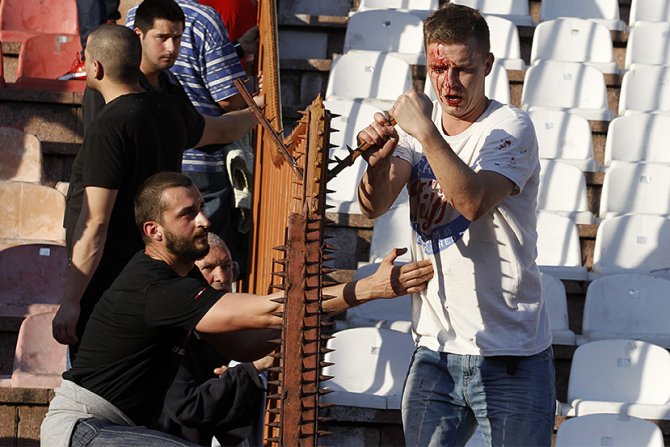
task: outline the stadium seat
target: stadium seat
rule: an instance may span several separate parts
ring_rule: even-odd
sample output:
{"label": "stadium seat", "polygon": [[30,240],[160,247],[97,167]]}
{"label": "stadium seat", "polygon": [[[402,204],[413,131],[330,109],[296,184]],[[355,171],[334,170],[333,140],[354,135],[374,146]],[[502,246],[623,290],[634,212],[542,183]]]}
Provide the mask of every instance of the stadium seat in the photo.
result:
{"label": "stadium seat", "polygon": [[617,340],[601,340],[579,346],[574,353],[572,361],[567,394],[567,405],[561,407],[562,414],[568,416],[581,416],[598,413],[627,415],[647,419],[667,420],[670,415],[670,383],[667,379],[670,374],[670,353],[662,347],[641,341],[621,339]]}
{"label": "stadium seat", "polygon": [[3,0],[0,4],[0,41],[7,41],[22,42],[29,37],[38,33],[57,33],[79,35],[77,12],[77,6],[75,0],[54,1],[32,0]]}
{"label": "stadium seat", "polygon": [[567,303],[565,287],[560,280],[547,273],[541,273],[543,292],[546,307],[549,318],[550,326],[554,345],[563,345],[574,346],[576,342],[576,337],[573,331],[569,329],[569,323]]}
{"label": "stadium seat", "polygon": [[361,0],[359,6],[358,11],[362,11],[376,9],[393,9],[405,11],[429,13],[438,9],[439,5],[438,0]]}
{"label": "stadium seat", "polygon": [[377,52],[357,52],[344,54],[334,59],[331,68],[326,91],[326,100],[338,98],[359,99],[368,102],[385,110],[389,108],[401,94],[412,88],[412,78],[410,65],[402,59],[392,56]]}
{"label": "stadium seat", "polygon": [[2,163],[0,163],[0,180],[8,180],[41,183],[43,175],[43,162],[41,144],[35,135],[27,133],[17,129],[6,127],[0,127],[0,159],[2,159]]}
{"label": "stadium seat", "polygon": [[15,245],[38,242],[46,242],[60,245],[64,244],[64,230],[62,226],[65,209],[65,197],[58,191],[51,187],[24,182],[0,181],[0,201],[3,205],[4,211],[0,216],[0,249]]}
{"label": "stadium seat", "polygon": [[497,15],[512,21],[515,25],[519,26],[534,27],[535,23],[530,16],[529,7],[529,2],[526,0],[452,0],[451,3],[464,5],[472,8],[479,9],[482,14],[491,15]]}
{"label": "stadium seat", "polygon": [[516,25],[508,19],[499,16],[491,15],[486,15],[485,18],[489,28],[491,45],[491,51],[494,55],[496,60],[501,62],[504,67],[509,70],[525,70],[525,63],[521,57],[520,50],[520,41]]}
{"label": "stadium seat", "polygon": [[349,18],[345,35],[344,46],[344,53],[361,50],[387,53],[400,58],[412,65],[426,65],[423,41],[423,21],[417,16],[410,13],[394,10],[368,10],[352,14]]}
{"label": "stadium seat", "polygon": [[649,214],[670,216],[670,165],[647,163],[614,163],[607,169],[604,178],[600,204],[600,218],[604,219],[626,214]]}
{"label": "stadium seat", "polygon": [[608,129],[604,157],[604,165],[608,166],[615,161],[635,163],[640,162],[661,163],[670,164],[670,150],[668,150],[667,131],[670,127],[670,115],[640,113],[617,117],[611,121]]}
{"label": "stadium seat", "polygon": [[670,0],[657,0],[653,1],[645,0],[632,0],[630,7],[629,22],[629,27],[634,28],[641,22],[670,22]]}
{"label": "stadium seat", "polygon": [[0,42],[0,88],[1,88],[5,87],[4,68],[4,59],[2,49],[2,42]]}
{"label": "stadium seat", "polygon": [[530,111],[539,108],[546,108],[567,111],[581,116],[589,120],[602,121],[610,121],[613,115],[608,106],[607,90],[603,73],[597,69],[577,62],[545,61],[529,67],[526,72],[522,90],[521,104],[523,108]]}
{"label": "stadium seat", "polygon": [[569,218],[552,213],[539,211],[537,218],[537,231],[538,235],[537,246],[538,255],[536,261],[541,271],[549,274],[559,279],[582,281],[588,279],[588,274],[582,263],[580,242],[576,224]]}
{"label": "stadium seat", "polygon": [[353,328],[336,332],[334,337],[327,342],[327,348],[335,350],[324,355],[324,361],[335,363],[323,369],[323,374],[335,377],[324,384],[332,392],[321,397],[320,402],[344,406],[384,409],[400,409],[403,384],[415,346],[411,334],[386,329],[370,328]]}
{"label": "stadium seat", "polygon": [[619,103],[619,115],[642,112],[647,113],[659,113],[670,114],[670,66],[657,66],[639,65],[630,69],[624,74],[621,89]]}
{"label": "stadium seat", "polygon": [[585,300],[582,327],[582,333],[578,338],[578,344],[605,339],[631,339],[645,341],[666,348],[670,348],[670,327],[667,323],[667,319],[670,314],[670,280],[639,274],[619,274],[606,276],[595,280],[589,284]]}
{"label": "stadium seat", "polygon": [[540,174],[540,184],[538,194],[537,210],[546,211],[568,217],[578,224],[590,224],[594,222],[593,214],[589,211],[586,182],[583,172],[576,167],[560,161],[550,160],[540,160],[541,167]]}
{"label": "stadium seat", "polygon": [[609,30],[603,25],[589,20],[577,18],[552,19],[541,23],[535,28],[531,48],[530,63],[535,64],[539,62],[549,60],[579,62],[595,67],[604,73],[618,74],[619,69],[614,59],[613,45]]}
{"label": "stadium seat", "polygon": [[85,80],[58,81],[58,77],[71,70],[72,63],[77,57],[81,49],[80,41],[78,35],[53,34],[42,34],[27,38],[21,47],[19,54],[16,78],[16,86],[34,88],[38,87],[52,90],[83,91],[86,85]]}
{"label": "stadium seat", "polygon": [[52,308],[60,303],[65,284],[65,277],[68,260],[66,248],[60,245],[46,244],[27,244],[10,247],[0,251],[0,315],[21,316],[42,312]]}
{"label": "stadium seat", "polygon": [[624,30],[624,22],[620,20],[618,0],[543,0],[541,3],[541,22],[560,18],[573,17],[592,20],[605,25],[609,30],[620,31]]}
{"label": "stadium seat", "polygon": [[[382,110],[362,102],[346,99],[334,99],[324,101],[325,108],[334,114],[339,116],[331,119],[330,127],[339,131],[331,134],[329,143],[336,146],[330,149],[330,158],[344,159],[348,154],[347,145],[354,149],[357,145],[357,134],[371,123],[374,119],[374,114]],[[352,165],[328,182],[328,189],[334,192],[327,194],[327,204],[334,207],[330,212],[352,214],[361,214],[357,193],[358,185],[367,167],[367,163],[359,156]]]}
{"label": "stadium seat", "polygon": [[638,65],[652,65],[657,66],[670,65],[670,23],[640,23],[631,30],[627,43],[625,58],[625,69],[629,69]]}
{"label": "stadium seat", "polygon": [[[407,333],[411,331],[412,312],[411,295],[404,295],[390,300],[384,299],[374,300],[364,304],[351,308],[346,311],[346,323],[348,328],[359,327],[372,327],[390,329]],[[359,267],[354,275],[353,280],[356,281],[371,275],[379,268],[379,263],[373,263]]]}
{"label": "stadium seat", "polygon": [[670,219],[664,217],[651,215],[625,215],[618,217],[605,219],[598,225],[593,256],[592,279],[605,275],[624,273],[648,273],[656,276],[670,278]]}
{"label": "stadium seat", "polygon": [[580,116],[564,111],[545,109],[535,109],[529,113],[535,129],[539,146],[539,154],[541,159],[556,160],[572,165],[583,171],[592,172],[599,170],[594,155],[592,133],[589,121]]}
{"label": "stadium seat", "polygon": [[592,414],[568,419],[559,426],[556,435],[556,440],[554,447],[614,446],[659,447],[664,447],[663,434],[660,428],[652,422],[642,419],[625,415],[611,414]]}
{"label": "stadium seat", "polygon": [[[510,86],[507,71],[499,60],[495,59],[490,74],[485,79],[485,93],[488,98],[496,100],[501,103],[506,104],[510,104]],[[429,78],[424,85],[424,93],[432,100],[438,99],[435,93]]]}
{"label": "stadium seat", "polygon": [[396,259],[400,262],[410,262],[412,259],[411,254],[412,234],[412,230],[409,219],[409,203],[406,189],[403,189],[393,206],[384,214],[375,220],[370,248],[370,256],[369,261],[372,263],[380,262],[393,248],[401,248],[405,247],[409,250],[404,254]]}
{"label": "stadium seat", "polygon": [[8,386],[18,388],[34,388],[53,389],[59,386],[62,380],[62,374],[66,369],[67,346],[59,343],[52,337],[52,323],[56,310],[33,315],[25,318],[20,327],[17,342],[11,379],[0,380],[0,386]]}

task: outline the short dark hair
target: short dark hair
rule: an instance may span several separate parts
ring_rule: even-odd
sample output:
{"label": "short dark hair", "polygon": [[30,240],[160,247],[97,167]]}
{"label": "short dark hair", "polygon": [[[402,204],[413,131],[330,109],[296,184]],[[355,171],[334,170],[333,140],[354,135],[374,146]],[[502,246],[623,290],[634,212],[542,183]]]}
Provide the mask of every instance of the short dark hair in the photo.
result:
{"label": "short dark hair", "polygon": [[86,48],[90,59],[99,61],[104,68],[105,75],[114,81],[132,83],[136,83],[139,75],[142,53],[141,44],[137,35],[131,30],[124,26],[113,24],[102,24],[93,30],[88,38]]}
{"label": "short dark hair", "polygon": [[135,16],[134,27],[140,29],[145,34],[153,28],[156,19],[163,19],[172,22],[178,22],[185,26],[185,16],[183,11],[179,5],[173,0],[145,0],[137,7]]}
{"label": "short dark hair", "polygon": [[485,58],[490,52],[490,35],[488,26],[485,19],[478,10],[462,5],[450,3],[446,3],[444,6],[437,10],[424,21],[424,46],[427,48],[430,43],[437,42],[441,42],[446,44],[465,43],[470,37],[474,37],[478,44],[479,49]]}
{"label": "short dark hair", "polygon": [[142,233],[142,237],[146,242],[146,236],[143,231],[143,224],[150,221],[162,222],[162,214],[166,209],[166,205],[163,199],[163,194],[167,189],[179,187],[190,188],[193,184],[192,180],[188,177],[180,173],[165,171],[154,174],[141,184],[135,197],[134,205],[135,219],[136,224]]}

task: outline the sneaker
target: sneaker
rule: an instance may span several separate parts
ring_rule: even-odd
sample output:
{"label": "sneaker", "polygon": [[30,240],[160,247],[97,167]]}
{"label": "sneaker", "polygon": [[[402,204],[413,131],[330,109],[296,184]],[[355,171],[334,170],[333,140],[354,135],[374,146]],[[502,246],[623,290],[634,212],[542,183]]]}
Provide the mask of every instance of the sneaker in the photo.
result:
{"label": "sneaker", "polygon": [[76,58],[73,62],[70,71],[59,77],[58,80],[86,79],[86,72],[84,66],[84,62],[81,58],[80,53],[77,53]]}

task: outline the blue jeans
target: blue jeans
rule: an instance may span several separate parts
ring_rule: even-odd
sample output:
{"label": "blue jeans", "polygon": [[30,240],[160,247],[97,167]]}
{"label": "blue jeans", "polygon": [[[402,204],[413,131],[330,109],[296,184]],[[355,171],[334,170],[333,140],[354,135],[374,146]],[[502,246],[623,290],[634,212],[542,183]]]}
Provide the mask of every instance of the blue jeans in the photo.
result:
{"label": "blue jeans", "polygon": [[[120,18],[119,7],[120,0],[77,0],[78,20],[82,50],[86,45],[86,40],[89,34],[98,26],[108,21],[115,21]],[[83,58],[83,49],[82,56]]]}
{"label": "blue jeans", "polygon": [[90,419],[83,419],[78,421],[71,438],[70,447],[117,447],[121,446],[128,447],[188,447],[197,446],[197,444],[190,443],[172,435],[155,430],[151,430],[144,426],[128,426],[116,425],[108,421],[92,418]]}
{"label": "blue jeans", "polygon": [[402,410],[406,446],[464,446],[479,424],[487,446],[551,446],[555,413],[555,377],[552,348],[529,357],[460,355],[437,352],[420,346],[414,354],[403,393]]}

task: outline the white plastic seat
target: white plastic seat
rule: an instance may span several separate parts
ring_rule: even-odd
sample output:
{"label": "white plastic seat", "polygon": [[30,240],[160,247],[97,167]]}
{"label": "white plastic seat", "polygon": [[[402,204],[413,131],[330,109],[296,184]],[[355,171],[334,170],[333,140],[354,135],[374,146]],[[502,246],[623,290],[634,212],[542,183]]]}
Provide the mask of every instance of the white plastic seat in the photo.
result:
{"label": "white plastic seat", "polygon": [[353,328],[336,332],[334,337],[327,342],[327,348],[336,350],[325,354],[324,361],[335,363],[323,369],[323,374],[335,377],[324,384],[332,392],[321,397],[321,402],[344,406],[384,409],[400,409],[403,385],[415,346],[413,338],[410,334],[386,329],[370,328]]}
{"label": "white plastic seat", "polygon": [[452,0],[451,3],[464,5],[475,9],[479,9],[482,14],[500,16],[509,20],[518,26],[534,27],[535,23],[530,16],[529,7],[529,2],[526,0]]}
{"label": "white plastic seat", "polygon": [[326,90],[326,99],[344,98],[364,100],[385,109],[391,106],[400,95],[412,88],[412,78],[410,65],[402,59],[389,55],[377,52],[356,52],[342,55],[333,60]]}
{"label": "white plastic seat", "polygon": [[525,63],[521,57],[520,48],[520,41],[516,25],[511,20],[495,15],[486,15],[485,18],[489,28],[491,51],[494,55],[496,60],[500,61],[506,70],[525,70]]}
{"label": "white plastic seat", "polygon": [[661,113],[670,114],[670,67],[660,66],[648,66],[638,65],[627,71],[623,77],[621,88],[619,104],[619,115],[642,112],[647,113]]}
{"label": "white plastic seat", "polygon": [[549,319],[553,342],[554,345],[563,345],[574,346],[576,343],[576,335],[569,327],[568,311],[567,304],[565,287],[560,280],[547,273],[541,273],[544,299]]}
{"label": "white plastic seat", "polygon": [[540,23],[536,28],[533,36],[530,59],[530,64],[535,64],[541,61],[550,60],[580,62],[596,68],[605,73],[617,74],[619,69],[614,59],[613,45],[609,30],[603,25],[590,20],[576,18],[553,19]]}
{"label": "white plastic seat", "polygon": [[640,23],[630,31],[626,47],[625,62],[625,69],[629,69],[638,65],[652,65],[657,66],[670,65],[670,23]]}
{"label": "white plastic seat", "polygon": [[600,218],[610,218],[625,214],[649,214],[670,216],[670,165],[647,163],[614,163],[607,169],[604,178],[600,204]]}
{"label": "white plastic seat", "polygon": [[543,0],[541,4],[541,15],[540,22],[555,19],[569,17],[574,17],[591,20],[601,23],[606,26],[609,30],[620,31],[624,30],[624,23],[620,20],[618,0]]}
{"label": "white plastic seat", "polygon": [[417,16],[413,14],[396,10],[379,10],[362,11],[352,14],[349,18],[345,35],[344,46],[344,53],[358,50],[383,52],[400,58],[413,65],[426,65],[423,41],[423,21]]}
{"label": "white plastic seat", "polygon": [[592,273],[593,279],[600,276],[621,273],[648,273],[661,277],[670,277],[670,219],[664,217],[651,215],[626,215],[602,220],[598,226],[594,249]]}
{"label": "white plastic seat", "polygon": [[523,108],[530,111],[536,108],[547,108],[567,111],[581,116],[589,120],[604,121],[610,121],[613,115],[608,106],[608,101],[606,85],[603,73],[597,69],[577,62],[552,61],[544,61],[530,67],[526,72],[522,92],[521,104]]}
{"label": "white plastic seat", "polygon": [[593,215],[589,210],[587,194],[586,180],[582,171],[576,167],[560,161],[550,160],[540,160],[541,165],[537,209],[543,211],[547,211],[567,217],[579,224],[593,224]]}
{"label": "white plastic seat", "polygon": [[359,6],[358,11],[378,9],[416,10],[433,11],[439,8],[439,4],[438,0],[361,0]]}
{"label": "white plastic seat", "polygon": [[581,281],[588,279],[588,274],[582,263],[580,242],[576,224],[569,218],[552,213],[539,211],[537,215],[537,249],[538,253],[536,262],[542,272],[550,274],[558,279],[575,280]]}
{"label": "white plastic seat", "polygon": [[569,416],[580,416],[597,413],[622,414],[647,419],[667,419],[670,415],[670,383],[667,379],[670,375],[670,353],[663,348],[646,342],[622,339],[594,341],[578,347],[573,356],[567,394],[567,405],[562,408],[562,414]]}
{"label": "white plastic seat", "polygon": [[380,262],[393,248],[408,248],[408,251],[403,255],[397,258],[397,262],[411,262],[411,257],[412,231],[409,218],[409,202],[406,189],[403,189],[393,206],[384,214],[375,220],[370,248],[370,256],[369,261],[372,263]]}
{"label": "white plastic seat", "polygon": [[670,348],[670,328],[667,319],[670,314],[670,280],[639,274],[621,274],[607,276],[597,279],[589,284],[585,300],[581,335],[578,339],[578,344],[604,339],[618,339],[622,338],[646,341],[665,348]]}
{"label": "white plastic seat", "polygon": [[[488,98],[496,100],[501,103],[506,104],[510,104],[510,86],[507,72],[501,62],[495,59],[491,71],[485,79],[485,94]],[[432,100],[438,99],[435,93],[429,78],[424,85],[424,93]]]}
{"label": "white plastic seat", "polygon": [[[382,110],[360,101],[345,99],[324,100],[325,108],[332,113],[340,116],[331,119],[331,128],[339,131],[330,134],[330,144],[335,145],[330,151],[330,158],[344,159],[348,154],[347,145],[354,149],[357,145],[356,135],[373,121],[375,113]],[[335,207],[330,212],[353,214],[361,214],[357,196],[358,185],[367,167],[367,163],[359,156],[352,165],[328,182],[328,189],[334,192],[327,194],[327,204]]]}
{"label": "white plastic seat", "polygon": [[670,22],[670,0],[656,0],[652,1],[648,0],[632,0],[630,7],[629,22],[629,27],[634,28],[641,22]]}
{"label": "white plastic seat", "polygon": [[652,422],[639,418],[624,415],[606,414],[592,414],[568,419],[561,424],[557,430],[555,447],[613,446],[658,447],[664,447],[663,434],[660,428]]}
{"label": "white plastic seat", "polygon": [[[411,295],[405,295],[392,299],[379,299],[351,308],[346,311],[346,319],[347,327],[351,328],[356,327],[372,327],[390,329],[407,333],[411,331],[412,310]],[[371,275],[379,268],[380,263],[373,263],[359,267],[354,275],[353,280],[356,281]]]}
{"label": "white plastic seat", "polygon": [[539,155],[541,159],[557,160],[575,166],[583,171],[591,172],[599,170],[594,155],[592,133],[589,121],[580,116],[563,111],[544,109],[534,109],[529,114],[534,125],[539,147]]}
{"label": "white plastic seat", "polygon": [[611,121],[608,129],[605,147],[604,162],[605,166],[609,166],[614,161],[635,163],[640,162],[661,163],[670,164],[670,143],[667,137],[667,131],[670,127],[670,116],[659,114],[648,114],[640,113],[617,117]]}

